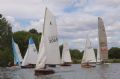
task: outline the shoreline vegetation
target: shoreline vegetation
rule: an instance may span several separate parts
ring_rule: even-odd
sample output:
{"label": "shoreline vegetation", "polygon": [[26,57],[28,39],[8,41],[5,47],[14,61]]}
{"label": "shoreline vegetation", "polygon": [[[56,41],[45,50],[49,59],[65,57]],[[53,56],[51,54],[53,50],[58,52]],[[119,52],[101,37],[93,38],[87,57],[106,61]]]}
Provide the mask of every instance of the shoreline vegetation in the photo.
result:
{"label": "shoreline vegetation", "polygon": [[[24,56],[26,52],[28,45],[28,41],[30,37],[32,37],[35,43],[37,49],[38,51],[39,45],[41,38],[42,33],[38,33],[36,29],[32,29],[28,31],[22,31],[12,32],[12,25],[10,24],[9,23],[4,17],[2,17],[1,13],[0,16],[0,67],[4,67],[8,66],[8,63],[11,62],[13,63],[14,59],[12,58],[14,58],[12,50],[12,37],[14,40],[18,45],[19,46],[22,57],[24,58]],[[113,47],[109,49],[109,53],[108,54],[109,58],[109,62],[112,63],[120,63],[120,48],[116,47]],[[83,54],[83,51],[81,51],[77,49],[70,49],[71,58],[72,58],[74,64],[80,64]],[[62,54],[63,45],[60,45],[60,54]],[[95,53],[96,56],[97,50],[98,49],[94,49]]]}
{"label": "shoreline vegetation", "polygon": [[[109,60],[105,63],[120,63],[120,59],[107,59]],[[81,62],[81,60],[73,60],[73,63],[71,64],[80,64]]]}

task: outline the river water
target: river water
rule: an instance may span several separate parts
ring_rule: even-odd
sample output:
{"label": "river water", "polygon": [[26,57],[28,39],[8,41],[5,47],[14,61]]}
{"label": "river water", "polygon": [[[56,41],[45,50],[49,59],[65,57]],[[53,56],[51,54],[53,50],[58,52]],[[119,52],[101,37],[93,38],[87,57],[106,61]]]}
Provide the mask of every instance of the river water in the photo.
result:
{"label": "river water", "polygon": [[120,64],[116,63],[117,64],[102,65],[98,65],[94,68],[82,68],[81,69],[80,64],[75,64],[69,67],[62,67],[58,66],[55,68],[53,69],[57,72],[56,73],[51,75],[48,75],[44,76],[46,75],[36,76],[34,74],[34,69],[28,69],[12,68],[0,68],[0,79],[120,79]]}

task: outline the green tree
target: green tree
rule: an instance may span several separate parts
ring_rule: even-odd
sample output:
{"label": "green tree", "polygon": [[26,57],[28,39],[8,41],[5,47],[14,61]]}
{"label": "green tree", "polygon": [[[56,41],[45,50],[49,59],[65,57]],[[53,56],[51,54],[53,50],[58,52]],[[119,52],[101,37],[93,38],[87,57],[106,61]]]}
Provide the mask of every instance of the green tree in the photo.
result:
{"label": "green tree", "polygon": [[37,30],[35,29],[30,29],[29,32],[34,34],[38,34]]}
{"label": "green tree", "polygon": [[3,18],[1,14],[0,16],[1,17],[0,20],[0,56],[1,54],[0,58],[1,56],[0,60],[0,64],[1,66],[5,66],[9,63],[8,62],[12,61],[12,49],[11,46],[12,48],[11,44],[12,46],[11,42],[12,38],[11,40],[12,36],[12,32],[11,29],[12,31],[11,26],[8,22],[4,17]]}
{"label": "green tree", "polygon": [[61,45],[59,46],[60,52],[60,57],[62,57],[63,45]]}
{"label": "green tree", "polygon": [[97,49],[94,49],[95,55],[97,58]]}
{"label": "green tree", "polygon": [[2,18],[2,14],[0,14],[0,18]]}
{"label": "green tree", "polygon": [[75,49],[70,49],[70,51],[72,59],[77,59],[78,60],[82,59],[82,55],[83,55],[79,50]]}
{"label": "green tree", "polygon": [[114,47],[113,47],[109,50],[109,54],[108,54],[110,59],[120,59],[120,48]]}
{"label": "green tree", "polygon": [[28,42],[30,37],[32,37],[34,42],[35,42],[35,44],[37,48],[38,51],[39,47],[39,44],[41,39],[41,35],[34,33],[23,31],[17,31],[19,32],[15,32],[13,35],[13,37],[16,43],[18,43],[22,56],[24,57],[25,54],[28,47]]}

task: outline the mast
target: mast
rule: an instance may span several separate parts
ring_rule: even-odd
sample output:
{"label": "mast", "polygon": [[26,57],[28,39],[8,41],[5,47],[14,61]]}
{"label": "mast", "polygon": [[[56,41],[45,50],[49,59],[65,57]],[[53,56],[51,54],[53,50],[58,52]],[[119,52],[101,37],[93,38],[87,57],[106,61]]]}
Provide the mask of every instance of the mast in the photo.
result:
{"label": "mast", "polygon": [[105,29],[104,24],[102,18],[98,17],[98,29],[99,43],[100,53],[100,57],[104,63],[108,58],[108,51],[107,42],[107,38]]}
{"label": "mast", "polygon": [[45,23],[47,11],[47,7],[46,6],[44,18],[43,29],[43,37],[44,35]]}

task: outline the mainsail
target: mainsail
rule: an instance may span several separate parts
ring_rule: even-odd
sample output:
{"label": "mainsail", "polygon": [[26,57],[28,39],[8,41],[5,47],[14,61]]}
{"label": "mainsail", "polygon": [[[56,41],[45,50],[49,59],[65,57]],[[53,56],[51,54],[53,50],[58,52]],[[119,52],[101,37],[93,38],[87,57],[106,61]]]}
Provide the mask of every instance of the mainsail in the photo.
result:
{"label": "mainsail", "polygon": [[102,18],[98,17],[98,31],[99,41],[100,55],[100,56],[103,61],[107,59],[108,59],[108,51],[107,42],[107,38],[104,25]]}
{"label": "mainsail", "polygon": [[16,65],[20,65],[23,59],[22,58],[20,50],[17,43],[16,44],[12,38],[12,45],[14,57],[14,64]]}
{"label": "mainsail", "polygon": [[27,48],[27,50],[23,60],[22,65],[23,66],[30,64],[36,64],[37,56],[37,50],[33,40],[32,39],[31,37],[29,40],[28,50]]}
{"label": "mainsail", "polygon": [[100,49],[98,47],[97,52],[97,59],[96,57],[97,63],[100,63],[102,61],[100,57]]}
{"label": "mainsail", "polygon": [[72,62],[70,53],[68,45],[68,43],[64,43],[63,46],[62,59],[62,63],[69,63],[67,62],[71,63]]}
{"label": "mainsail", "polygon": [[50,11],[46,8],[44,21],[43,32],[40,45],[39,47],[39,51],[36,67],[36,69],[39,69],[44,68],[42,67],[46,64],[60,64],[60,54],[59,49],[58,38],[57,27],[54,16],[53,15]]}
{"label": "mainsail", "polygon": [[82,60],[81,64],[82,63],[91,63],[92,61],[92,63],[96,62],[96,60],[94,50],[91,45],[91,43],[89,39],[87,38],[84,52]]}
{"label": "mainsail", "polygon": [[58,38],[57,27],[56,23],[55,18],[51,12],[46,8],[46,12],[44,24],[44,34],[43,32],[44,36],[43,34],[44,38],[45,43],[44,41],[45,45],[44,43],[45,46],[46,56],[47,57],[46,64],[60,64],[60,54],[59,49]]}
{"label": "mainsail", "polygon": [[43,35],[42,33],[41,41],[39,45],[39,51],[36,65],[36,69],[43,69],[45,67],[46,59],[46,55],[45,51],[44,40]]}

